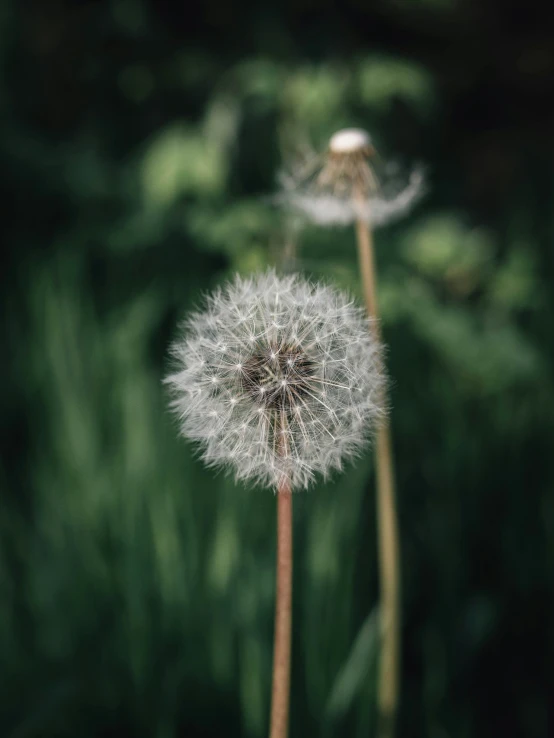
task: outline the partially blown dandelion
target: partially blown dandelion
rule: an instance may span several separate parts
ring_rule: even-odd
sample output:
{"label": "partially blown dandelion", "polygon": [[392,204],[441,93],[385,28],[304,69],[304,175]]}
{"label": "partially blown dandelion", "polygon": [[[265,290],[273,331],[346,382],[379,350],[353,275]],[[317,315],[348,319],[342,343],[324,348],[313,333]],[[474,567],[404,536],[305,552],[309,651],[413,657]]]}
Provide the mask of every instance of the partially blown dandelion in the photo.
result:
{"label": "partially blown dandelion", "polygon": [[[346,129],[337,132],[330,139],[327,152],[284,181],[283,203],[302,213],[307,219],[319,225],[355,223],[360,268],[366,305],[375,341],[380,343],[380,330],[378,320],[377,284],[373,250],[372,227],[405,214],[422,192],[422,178],[420,172],[413,173],[407,186],[399,187],[390,180],[382,182],[375,171],[376,154],[368,134],[360,129]],[[381,593],[380,617],[382,629],[377,702],[379,715],[377,733],[380,738],[393,738],[400,686],[400,559],[391,430],[389,421],[386,417],[376,433],[377,526]]]}
{"label": "partially blown dandelion", "polygon": [[188,320],[184,337],[173,345],[172,352],[177,364],[176,371],[166,379],[173,393],[172,407],[180,419],[182,434],[202,444],[203,458],[209,465],[232,468],[237,479],[250,480],[276,489],[286,483],[294,490],[307,487],[317,473],[326,476],[332,469],[340,469],[345,459],[351,458],[364,446],[371,428],[381,414],[382,381],[378,346],[361,311],[346,296],[330,287],[312,284],[296,276],[279,277],[272,271],[256,278],[235,280],[209,297],[205,311],[194,314]]}
{"label": "partially blown dandelion", "polygon": [[393,165],[383,163],[379,158],[367,132],[361,129],[352,128],[339,131],[331,137],[327,151],[323,155],[309,154],[293,164],[292,171],[280,173],[281,192],[276,199],[301,214],[309,221],[319,225],[347,225],[359,220],[376,227],[397,219],[407,213],[423,193],[423,176],[419,169],[412,171],[407,180],[403,181],[397,174]]}

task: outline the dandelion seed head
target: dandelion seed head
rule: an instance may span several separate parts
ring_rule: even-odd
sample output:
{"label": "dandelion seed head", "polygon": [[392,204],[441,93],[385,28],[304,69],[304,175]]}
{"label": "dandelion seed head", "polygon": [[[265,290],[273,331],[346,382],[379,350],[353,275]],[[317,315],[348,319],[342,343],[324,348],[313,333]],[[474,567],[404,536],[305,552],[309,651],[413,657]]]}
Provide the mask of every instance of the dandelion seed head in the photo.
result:
{"label": "dandelion seed head", "polygon": [[[296,275],[281,277],[272,271],[247,279],[238,277],[208,297],[204,309],[189,317],[182,336],[172,346],[175,370],[166,380],[172,395],[171,403],[183,435],[198,443],[206,464],[234,471],[237,480],[247,480],[273,488],[286,481],[294,489],[306,488],[319,474],[326,478],[331,471],[341,469],[345,461],[356,456],[365,446],[378,419],[384,412],[379,399],[383,396],[380,351],[363,311],[354,305],[348,296],[330,287],[311,283]],[[278,302],[278,320],[275,326],[272,315]],[[240,323],[235,319],[238,312],[248,317]]]}
{"label": "dandelion seed head", "polygon": [[370,135],[362,129],[352,128],[338,131],[331,137],[325,155],[313,154],[293,163],[291,171],[280,173],[281,191],[274,201],[301,215],[305,220],[321,226],[349,225],[356,220],[362,220],[376,227],[398,219],[409,212],[424,193],[424,180],[422,170],[418,168],[412,171],[407,178],[402,178],[394,165],[381,160],[372,144]]}

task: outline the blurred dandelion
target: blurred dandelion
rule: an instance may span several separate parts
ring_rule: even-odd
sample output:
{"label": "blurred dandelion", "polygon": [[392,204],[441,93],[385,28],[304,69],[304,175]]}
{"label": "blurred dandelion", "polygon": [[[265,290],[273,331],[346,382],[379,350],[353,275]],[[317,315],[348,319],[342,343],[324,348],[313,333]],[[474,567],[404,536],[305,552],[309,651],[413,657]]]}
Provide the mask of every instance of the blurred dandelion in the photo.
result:
{"label": "blurred dandelion", "polygon": [[[339,131],[331,137],[326,153],[322,156],[307,157],[302,165],[296,167],[291,175],[281,176],[282,192],[277,198],[281,203],[319,225],[355,224],[360,270],[368,315],[371,320],[371,328],[376,344],[380,343],[380,336],[373,243],[371,227],[386,223],[407,213],[423,192],[423,178],[420,171],[414,171],[403,187],[390,173],[390,168],[383,166],[372,144],[369,134],[361,129],[352,128]],[[378,695],[378,738],[393,738],[399,694],[400,674],[400,561],[393,455],[390,423],[386,417],[377,430],[375,449],[376,458],[378,538],[381,596],[381,639]],[[380,176],[378,169],[384,172],[385,177]],[[383,396],[380,404],[386,404]]]}
{"label": "blurred dandelion", "polygon": [[377,227],[400,218],[408,212],[424,193],[424,180],[422,170],[418,168],[413,170],[406,179],[401,178],[397,165],[383,162],[378,155],[367,132],[361,129],[352,128],[339,131],[331,137],[327,151],[322,155],[307,151],[279,176],[280,192],[276,197],[277,202],[300,214],[308,221],[321,226],[346,225],[361,220]]}
{"label": "blurred dandelion", "polygon": [[176,369],[166,380],[172,393],[172,408],[180,420],[182,434],[202,445],[202,456],[208,465],[232,470],[238,480],[249,480],[274,489],[277,493],[277,579],[271,731],[271,738],[283,738],[287,735],[290,674],[290,647],[292,607],[292,491],[307,487],[318,473],[326,477],[332,470],[341,469],[345,460],[354,457],[366,444],[370,431],[385,412],[382,405],[383,389],[379,344],[363,313],[346,295],[330,287],[311,283],[295,275],[281,277],[273,271],[248,279],[238,277],[208,297],[205,309],[190,316],[183,336],[171,347]]}

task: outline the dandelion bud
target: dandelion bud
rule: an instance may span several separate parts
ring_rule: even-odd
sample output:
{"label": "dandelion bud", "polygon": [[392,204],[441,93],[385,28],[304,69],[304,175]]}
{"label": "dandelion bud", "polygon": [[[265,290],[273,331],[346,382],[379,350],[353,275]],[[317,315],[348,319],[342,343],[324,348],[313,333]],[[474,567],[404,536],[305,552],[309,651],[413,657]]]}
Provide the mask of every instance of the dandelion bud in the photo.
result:
{"label": "dandelion bud", "polygon": [[362,311],[344,294],[330,287],[310,283],[298,276],[279,277],[272,271],[250,279],[237,278],[207,298],[204,310],[189,317],[182,337],[171,346],[176,369],[166,380],[172,392],[172,407],[179,418],[182,434],[201,445],[203,459],[210,465],[233,470],[238,480],[248,480],[272,487],[287,484],[296,489],[307,487],[317,473],[327,476],[332,469],[339,469],[365,446],[371,431],[383,411],[381,404],[383,382],[379,348]]}

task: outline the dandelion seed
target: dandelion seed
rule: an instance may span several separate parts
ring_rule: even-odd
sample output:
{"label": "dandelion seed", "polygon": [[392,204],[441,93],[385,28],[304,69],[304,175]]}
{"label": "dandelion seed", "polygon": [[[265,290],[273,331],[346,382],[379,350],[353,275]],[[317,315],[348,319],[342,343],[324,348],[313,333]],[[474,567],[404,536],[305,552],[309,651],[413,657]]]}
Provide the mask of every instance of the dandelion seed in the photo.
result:
{"label": "dandelion seed", "polygon": [[[207,298],[205,310],[189,317],[183,337],[171,347],[176,371],[165,379],[172,392],[172,407],[179,418],[183,435],[201,444],[203,458],[210,465],[232,469],[239,480],[249,480],[274,488],[285,483],[292,489],[306,488],[318,473],[325,477],[334,469],[341,469],[344,461],[355,456],[365,445],[383,410],[377,399],[383,396],[380,350],[362,310],[354,306],[349,297],[330,287],[310,283],[299,276],[280,277],[271,271],[251,279],[237,278]],[[281,309],[279,325],[272,325],[271,314],[277,298]],[[249,315],[248,324],[236,322],[237,313]],[[355,428],[352,424],[352,417],[360,419]],[[192,392],[197,393],[196,402],[190,400]],[[360,393],[351,392],[353,386],[361,389]],[[226,348],[223,364],[221,346]]]}
{"label": "dandelion seed", "polygon": [[291,172],[282,172],[279,178],[281,193],[275,198],[276,202],[301,214],[307,220],[321,226],[348,225],[360,219],[376,227],[397,219],[406,214],[424,193],[424,181],[421,169],[415,169],[404,182],[395,174],[393,165],[381,162],[367,132],[361,129],[352,128],[339,131],[331,137],[327,150],[324,155],[313,154],[309,160],[295,163]]}

